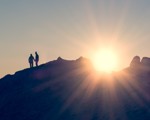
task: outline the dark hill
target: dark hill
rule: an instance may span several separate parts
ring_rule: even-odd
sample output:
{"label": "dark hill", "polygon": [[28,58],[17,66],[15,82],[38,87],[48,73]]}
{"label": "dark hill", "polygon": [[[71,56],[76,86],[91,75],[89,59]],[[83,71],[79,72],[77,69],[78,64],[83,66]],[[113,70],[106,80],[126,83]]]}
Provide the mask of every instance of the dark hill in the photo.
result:
{"label": "dark hill", "polygon": [[109,75],[98,73],[94,70],[91,63],[88,59],[81,57],[76,60],[65,60],[60,57],[58,59],[47,63],[35,68],[22,70],[17,72],[13,75],[8,75],[1,79],[0,80],[0,120],[150,120],[150,71],[147,66],[149,59],[147,58],[142,58],[145,60],[139,61],[137,60],[137,56],[131,63],[129,67],[119,72],[113,73]]}

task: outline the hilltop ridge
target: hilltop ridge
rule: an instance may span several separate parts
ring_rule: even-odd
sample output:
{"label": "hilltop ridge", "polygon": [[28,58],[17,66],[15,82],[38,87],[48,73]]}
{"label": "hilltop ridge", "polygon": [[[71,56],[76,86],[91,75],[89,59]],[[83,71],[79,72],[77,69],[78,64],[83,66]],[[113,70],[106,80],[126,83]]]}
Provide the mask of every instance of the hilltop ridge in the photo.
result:
{"label": "hilltop ridge", "polygon": [[30,68],[28,68],[21,70],[18,71],[13,74],[8,74],[1,78],[2,79],[8,78],[9,77],[14,76],[20,73],[25,73],[25,71],[28,75],[29,73],[32,74],[32,72],[41,69],[41,70],[45,68],[45,69],[50,68],[48,69],[53,69],[55,67],[60,68],[58,67],[63,67],[61,66],[66,64],[65,68],[66,67],[68,66],[68,68],[70,64],[72,64],[70,67],[71,67],[75,66],[73,64],[80,65],[78,64],[82,65],[81,64],[85,66],[87,65],[87,67],[91,67],[92,69],[92,64],[90,60],[81,56],[82,57],[77,58],[79,59],[73,60],[67,60],[60,57],[59,56],[56,60],[50,61],[46,63],[39,65],[41,66]]}

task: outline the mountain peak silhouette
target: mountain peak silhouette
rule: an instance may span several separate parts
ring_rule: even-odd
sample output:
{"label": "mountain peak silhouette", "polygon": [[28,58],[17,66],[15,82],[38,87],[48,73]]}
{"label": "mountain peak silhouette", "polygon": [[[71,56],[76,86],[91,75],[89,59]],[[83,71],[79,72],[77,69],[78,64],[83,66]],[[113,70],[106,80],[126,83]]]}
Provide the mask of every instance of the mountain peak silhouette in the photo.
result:
{"label": "mountain peak silhouette", "polygon": [[150,92],[149,94],[150,86],[150,72],[148,68],[150,62],[148,57],[143,57],[142,60],[137,56],[133,58],[129,67],[121,71],[112,74],[108,76],[101,74],[97,75],[94,70],[92,65],[89,59],[82,57],[75,60],[66,60],[60,57],[53,61],[48,62],[37,67],[24,69],[17,72],[13,75],[7,75],[0,80],[0,119],[3,120],[108,120],[112,119],[117,120],[150,120]]}
{"label": "mountain peak silhouette", "polygon": [[66,61],[60,57],[59,58],[58,56],[57,61]]}

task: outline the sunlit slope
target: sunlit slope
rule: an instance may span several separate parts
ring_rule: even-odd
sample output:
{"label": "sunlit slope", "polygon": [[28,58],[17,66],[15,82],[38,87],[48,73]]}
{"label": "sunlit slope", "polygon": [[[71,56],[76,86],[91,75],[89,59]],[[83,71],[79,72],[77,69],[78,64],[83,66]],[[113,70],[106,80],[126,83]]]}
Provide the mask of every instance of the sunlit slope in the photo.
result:
{"label": "sunlit slope", "polygon": [[97,73],[93,68],[89,60],[81,57],[81,58],[72,61],[64,60],[61,58],[42,65],[36,68],[23,70],[18,72],[14,75],[9,75],[0,80],[0,119],[3,120],[68,120],[143,120],[150,120],[150,92],[149,94],[150,86],[150,71],[148,70],[144,71],[144,68],[140,69],[141,68],[130,67],[119,72],[118,73],[108,74]]}

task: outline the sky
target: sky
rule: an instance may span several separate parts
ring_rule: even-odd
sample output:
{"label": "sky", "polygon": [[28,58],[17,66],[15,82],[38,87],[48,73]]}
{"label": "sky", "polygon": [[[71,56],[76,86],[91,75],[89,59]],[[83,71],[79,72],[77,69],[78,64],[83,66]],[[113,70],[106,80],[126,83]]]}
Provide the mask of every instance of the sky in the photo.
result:
{"label": "sky", "polygon": [[12,74],[19,70],[21,70],[29,67],[28,58],[31,53],[34,55],[35,50],[40,54],[40,64],[42,64],[56,59],[60,56],[65,59],[73,60],[78,58],[81,56],[92,59],[93,54],[97,51],[102,48],[106,48],[114,50],[117,55],[119,59],[119,63],[116,70],[120,70],[128,66],[130,62],[135,55],[139,55],[141,57],[145,56],[150,57],[150,21],[150,0],[0,0],[0,54],[1,58],[0,67],[0,78],[7,74]]}

